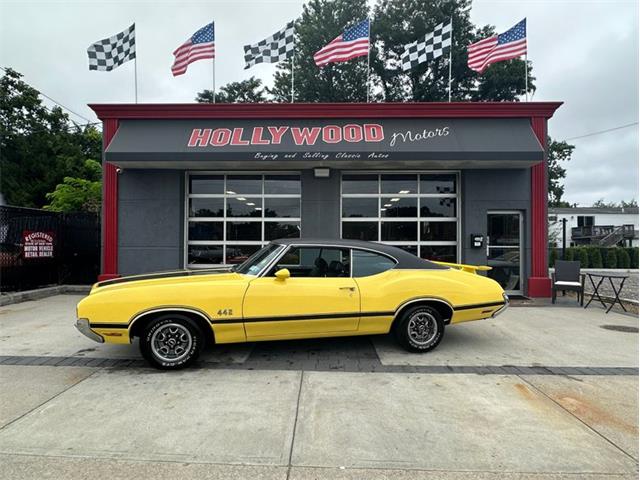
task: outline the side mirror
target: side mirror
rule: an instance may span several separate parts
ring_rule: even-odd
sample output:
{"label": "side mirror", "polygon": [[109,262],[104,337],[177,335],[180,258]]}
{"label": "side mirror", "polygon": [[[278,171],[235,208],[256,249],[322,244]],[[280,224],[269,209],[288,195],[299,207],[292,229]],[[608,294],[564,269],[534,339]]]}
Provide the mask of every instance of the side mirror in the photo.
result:
{"label": "side mirror", "polygon": [[290,277],[291,275],[289,270],[285,268],[277,271],[276,271],[275,275],[277,279],[283,281]]}

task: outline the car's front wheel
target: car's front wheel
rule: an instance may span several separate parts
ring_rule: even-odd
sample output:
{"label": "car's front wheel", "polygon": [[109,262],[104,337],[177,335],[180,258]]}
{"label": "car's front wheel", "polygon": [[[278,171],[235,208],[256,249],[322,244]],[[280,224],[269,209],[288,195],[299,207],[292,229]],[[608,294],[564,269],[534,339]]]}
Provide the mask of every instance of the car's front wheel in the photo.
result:
{"label": "car's front wheel", "polygon": [[204,337],[198,325],[189,318],[179,314],[166,314],[152,321],[146,326],[140,339],[140,349],[143,357],[155,367],[161,369],[173,370],[183,368],[191,364],[198,358],[204,342]]}
{"label": "car's front wheel", "polygon": [[396,324],[395,329],[396,338],[401,345],[407,350],[411,352],[426,352],[432,350],[437,347],[443,337],[445,325],[441,315],[435,308],[427,305],[420,305],[408,309],[402,316]]}

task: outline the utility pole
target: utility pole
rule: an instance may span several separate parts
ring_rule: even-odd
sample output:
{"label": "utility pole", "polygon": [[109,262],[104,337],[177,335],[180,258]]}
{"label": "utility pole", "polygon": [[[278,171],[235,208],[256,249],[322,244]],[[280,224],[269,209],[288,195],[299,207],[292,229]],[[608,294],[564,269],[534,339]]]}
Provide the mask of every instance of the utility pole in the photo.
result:
{"label": "utility pole", "polygon": [[562,259],[566,261],[566,226],[567,220],[566,218],[562,218]]}

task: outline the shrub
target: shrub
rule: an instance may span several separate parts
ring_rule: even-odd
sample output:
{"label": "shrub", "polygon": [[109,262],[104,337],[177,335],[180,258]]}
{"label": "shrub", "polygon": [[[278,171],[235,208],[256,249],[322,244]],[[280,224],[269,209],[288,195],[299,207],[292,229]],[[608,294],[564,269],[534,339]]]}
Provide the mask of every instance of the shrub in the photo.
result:
{"label": "shrub", "polygon": [[574,247],[570,247],[566,249],[565,254],[565,260],[569,261],[573,261],[574,260],[575,252]]}
{"label": "shrub", "polygon": [[617,258],[616,251],[614,248],[610,248],[607,253],[606,262],[606,268],[614,269],[617,268]]}
{"label": "shrub", "polygon": [[559,256],[558,253],[558,249],[556,248],[551,248],[549,252],[549,267],[554,267],[555,263]]}
{"label": "shrub", "polygon": [[626,269],[630,268],[630,258],[626,250],[623,248],[618,247],[617,249],[616,247],[617,262],[618,268],[621,268]]}
{"label": "shrub", "polygon": [[578,248],[576,254],[577,258],[580,262],[581,268],[588,268],[589,266],[589,257],[586,248]]}
{"label": "shrub", "polygon": [[603,267],[607,268],[606,267],[606,260],[609,250],[609,248],[605,247],[599,247],[601,256],[603,263]]}
{"label": "shrub", "polygon": [[602,257],[599,247],[588,247],[589,260],[590,268],[603,268]]}
{"label": "shrub", "polygon": [[639,254],[638,247],[628,247],[624,250],[626,250],[630,258],[630,268],[637,269],[639,265],[638,264],[638,256]]}

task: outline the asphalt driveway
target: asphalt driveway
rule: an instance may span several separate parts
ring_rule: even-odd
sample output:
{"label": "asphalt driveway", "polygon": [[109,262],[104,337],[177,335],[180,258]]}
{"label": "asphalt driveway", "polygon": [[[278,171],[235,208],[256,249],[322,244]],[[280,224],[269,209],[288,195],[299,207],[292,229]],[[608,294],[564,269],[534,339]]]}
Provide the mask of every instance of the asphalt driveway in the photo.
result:
{"label": "asphalt driveway", "polygon": [[89,341],[73,329],[75,304],[80,296],[64,295],[0,308],[0,477],[5,478],[279,478],[434,478],[457,479],[486,478],[638,478],[638,319],[593,308],[585,310],[571,306],[512,308],[499,318],[450,327],[438,350],[421,356],[405,353],[387,336],[264,343],[213,347],[193,369],[177,372],[158,372],[145,366],[135,346],[99,345]]}

